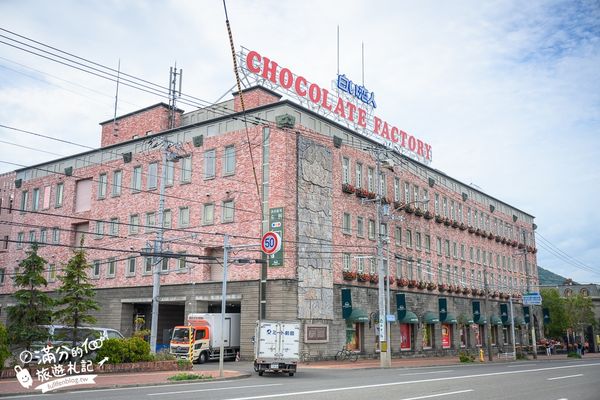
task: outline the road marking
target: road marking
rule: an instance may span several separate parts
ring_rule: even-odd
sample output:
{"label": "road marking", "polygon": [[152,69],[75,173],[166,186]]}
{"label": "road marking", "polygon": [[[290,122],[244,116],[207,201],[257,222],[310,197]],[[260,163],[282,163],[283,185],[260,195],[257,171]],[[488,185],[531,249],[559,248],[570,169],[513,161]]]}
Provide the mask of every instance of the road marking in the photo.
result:
{"label": "road marking", "polygon": [[441,370],[439,371],[423,372],[417,373],[413,373],[401,374],[400,376],[420,375],[430,374],[441,373],[453,372],[455,370]]}
{"label": "road marking", "polygon": [[435,378],[400,382],[392,382],[380,384],[365,385],[348,387],[342,387],[327,389],[298,392],[281,393],[246,397],[233,398],[227,400],[248,400],[272,398],[295,396],[333,392],[382,387],[395,386],[422,383],[460,379],[466,379],[490,376],[506,375],[521,374],[525,372],[536,372],[559,369],[595,366],[600,366],[600,363],[594,363],[592,364],[582,364],[565,366],[542,368],[534,369],[530,370],[510,371],[478,374],[450,377]]}
{"label": "road marking", "polygon": [[437,394],[414,397],[402,399],[403,400],[416,400],[443,396],[452,395],[475,391],[472,389],[467,389],[469,390],[464,390],[451,392],[441,393]]}
{"label": "road marking", "polygon": [[575,377],[583,376],[583,374],[575,374],[577,375],[572,375],[559,377],[549,378],[546,380],[552,380],[565,379]]}
{"label": "road marking", "polygon": [[525,366],[529,366],[538,365],[535,363],[521,363],[518,365],[510,365],[506,367],[511,368],[515,368]]}
{"label": "road marking", "polygon": [[159,396],[177,394],[212,391],[223,390],[242,389],[262,387],[276,386],[280,386],[284,384],[264,384],[260,385],[254,385],[238,386],[218,388],[212,388],[180,391],[164,392],[147,394],[147,396]]}

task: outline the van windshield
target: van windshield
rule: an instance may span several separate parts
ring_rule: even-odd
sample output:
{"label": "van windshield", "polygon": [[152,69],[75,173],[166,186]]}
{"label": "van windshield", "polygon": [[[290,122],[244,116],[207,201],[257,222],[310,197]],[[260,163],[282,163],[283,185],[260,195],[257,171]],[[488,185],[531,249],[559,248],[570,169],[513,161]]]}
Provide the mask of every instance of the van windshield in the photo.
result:
{"label": "van windshield", "polygon": [[172,335],[172,340],[175,341],[189,341],[189,328],[175,328]]}

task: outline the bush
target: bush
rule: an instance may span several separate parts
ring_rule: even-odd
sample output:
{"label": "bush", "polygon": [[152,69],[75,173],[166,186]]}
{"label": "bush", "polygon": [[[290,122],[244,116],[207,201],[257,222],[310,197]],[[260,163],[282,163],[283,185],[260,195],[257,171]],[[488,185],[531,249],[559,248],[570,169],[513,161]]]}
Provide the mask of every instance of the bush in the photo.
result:
{"label": "bush", "polygon": [[5,361],[9,358],[11,354],[9,350],[8,339],[8,333],[4,325],[0,323],[0,370],[4,367]]}
{"label": "bush", "polygon": [[578,358],[582,358],[581,355],[575,352],[569,352],[567,355],[567,357]]}
{"label": "bush", "polygon": [[122,339],[109,339],[105,340],[101,348],[97,352],[96,360],[101,360],[105,357],[108,357],[108,363],[114,364],[147,361],[151,361],[154,359],[152,354],[150,354],[150,345],[142,339],[137,337]]}
{"label": "bush", "polygon": [[187,359],[178,359],[177,361],[178,369],[181,370],[185,370],[190,369],[191,365],[192,367],[192,362]]}
{"label": "bush", "polygon": [[459,354],[459,358],[460,362],[465,363],[469,363],[474,362],[475,358],[474,356],[465,351],[461,351]]}
{"label": "bush", "polygon": [[171,361],[176,359],[176,358],[172,353],[171,355],[168,349],[163,349],[155,354],[154,356],[154,360],[157,361]]}
{"label": "bush", "polygon": [[168,378],[166,378],[170,381],[179,381],[188,380],[207,379],[212,379],[212,376],[208,375],[204,375],[200,374],[200,375],[192,373],[180,373],[175,375]]}
{"label": "bush", "polygon": [[527,354],[523,352],[517,352],[516,355],[516,359],[519,360],[528,360]]}

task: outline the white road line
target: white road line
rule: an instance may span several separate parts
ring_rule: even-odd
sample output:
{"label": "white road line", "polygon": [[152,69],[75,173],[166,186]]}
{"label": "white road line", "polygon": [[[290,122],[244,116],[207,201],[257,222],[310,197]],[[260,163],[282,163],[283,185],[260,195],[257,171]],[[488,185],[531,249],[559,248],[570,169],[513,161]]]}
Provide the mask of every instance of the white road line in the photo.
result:
{"label": "white road line", "polygon": [[466,379],[490,376],[507,375],[520,374],[530,372],[538,372],[559,369],[583,367],[596,366],[600,366],[600,363],[595,363],[591,364],[583,364],[564,366],[541,368],[529,370],[511,371],[478,374],[459,376],[436,378],[399,382],[394,382],[379,384],[366,385],[347,387],[342,387],[327,389],[298,392],[281,393],[228,399],[229,400],[248,400],[272,398],[285,397],[312,394],[317,394],[330,392],[334,392],[382,387],[403,385],[421,383],[452,380],[459,379]]}
{"label": "white road line", "polygon": [[565,379],[575,377],[583,376],[583,374],[575,374],[577,375],[572,375],[559,377],[549,378],[547,379],[548,381],[561,379]]}
{"label": "white road line", "polygon": [[506,367],[511,368],[516,368],[525,366],[529,367],[528,366],[538,365],[535,363],[521,363],[517,365],[510,365]]}
{"label": "white road line", "polygon": [[222,390],[242,389],[262,387],[276,386],[280,386],[284,384],[263,384],[261,385],[254,385],[238,386],[218,388],[211,388],[191,390],[166,392],[154,393],[147,394],[147,396],[158,396],[178,394],[188,393],[201,392],[215,391]]}
{"label": "white road line", "polygon": [[400,374],[400,376],[404,376],[419,375],[432,374],[439,373],[443,373],[452,372],[455,370],[440,370],[440,371],[422,372],[418,373],[414,373]]}
{"label": "white road line", "polygon": [[464,390],[451,392],[441,393],[437,394],[414,397],[402,399],[400,400],[416,400],[443,396],[452,395],[475,391],[472,389],[467,389],[469,390]]}

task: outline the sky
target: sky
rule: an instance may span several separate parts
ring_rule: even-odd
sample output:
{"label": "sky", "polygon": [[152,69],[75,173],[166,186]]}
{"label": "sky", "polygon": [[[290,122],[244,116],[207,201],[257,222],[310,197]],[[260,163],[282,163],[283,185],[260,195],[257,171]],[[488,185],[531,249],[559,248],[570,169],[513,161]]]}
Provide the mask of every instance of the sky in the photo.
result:
{"label": "sky", "polygon": [[[339,71],[359,82],[362,75],[361,48],[364,43],[364,84],[376,94],[378,116],[433,145],[432,167],[535,216],[538,265],[581,283],[600,282],[600,212],[597,205],[600,193],[600,1],[397,1],[337,1],[227,0],[227,8],[235,45],[255,50],[326,88],[337,74],[337,30],[339,25]],[[170,67],[183,68],[183,92],[212,103],[224,96],[227,100],[235,82],[222,0],[84,1],[0,0],[0,85],[0,124],[96,148],[100,146],[100,122],[113,118],[115,83],[15,48],[17,38],[6,30],[115,69],[120,61],[120,71],[167,87]],[[87,150],[83,148],[0,127],[0,173]],[[120,85],[117,114],[124,114],[167,99]],[[191,106],[179,105],[188,112]]]}

